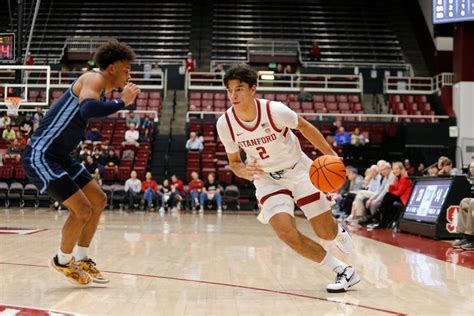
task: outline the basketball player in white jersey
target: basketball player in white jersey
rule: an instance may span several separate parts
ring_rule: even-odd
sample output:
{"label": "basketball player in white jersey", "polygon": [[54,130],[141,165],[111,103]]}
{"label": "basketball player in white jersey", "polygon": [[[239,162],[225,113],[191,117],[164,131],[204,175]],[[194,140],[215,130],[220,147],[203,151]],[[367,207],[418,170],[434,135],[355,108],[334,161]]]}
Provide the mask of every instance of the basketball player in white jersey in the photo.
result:
{"label": "basketball player in white jersey", "polygon": [[[345,253],[350,253],[354,248],[349,234],[338,225],[331,212],[332,201],[330,197],[316,189],[312,184],[309,177],[309,171],[312,161],[302,152],[299,142],[292,129],[297,129],[317,148],[324,154],[337,156],[320,132],[312,125],[281,102],[253,98],[256,91],[257,73],[245,63],[230,67],[223,78],[232,106],[218,119],[217,128],[219,136],[225,147],[228,156],[230,169],[238,176],[253,181],[256,188],[256,195],[261,210],[258,219],[264,224],[270,224],[280,239],[301,255],[335,272],[337,281],[327,286],[327,292],[344,292],[361,280],[352,267],[339,260],[314,241],[299,232],[295,226],[294,207],[295,203],[301,208],[317,236],[325,240],[335,240],[339,249]],[[247,156],[247,164],[241,161],[240,149],[244,150]]]}

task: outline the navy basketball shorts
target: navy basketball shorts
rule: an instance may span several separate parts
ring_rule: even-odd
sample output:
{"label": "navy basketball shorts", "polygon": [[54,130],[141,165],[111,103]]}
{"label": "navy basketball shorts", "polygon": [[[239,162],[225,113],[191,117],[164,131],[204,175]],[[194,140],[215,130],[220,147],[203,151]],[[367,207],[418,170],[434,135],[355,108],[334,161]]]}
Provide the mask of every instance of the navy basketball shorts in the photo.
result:
{"label": "navy basketball shorts", "polygon": [[38,189],[42,193],[46,192],[55,200],[61,203],[65,201],[91,181],[92,177],[83,165],[69,157],[56,157],[47,153],[42,153],[38,150],[34,150],[28,145],[22,156],[23,164],[27,177]]}

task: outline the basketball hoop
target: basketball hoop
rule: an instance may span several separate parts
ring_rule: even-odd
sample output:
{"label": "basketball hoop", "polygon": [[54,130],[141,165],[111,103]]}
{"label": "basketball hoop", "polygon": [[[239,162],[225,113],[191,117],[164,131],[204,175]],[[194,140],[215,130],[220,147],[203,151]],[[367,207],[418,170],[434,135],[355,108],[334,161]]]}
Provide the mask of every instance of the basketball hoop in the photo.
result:
{"label": "basketball hoop", "polygon": [[17,117],[18,115],[19,108],[21,104],[22,98],[18,97],[7,97],[5,100],[7,108],[7,114],[8,116]]}

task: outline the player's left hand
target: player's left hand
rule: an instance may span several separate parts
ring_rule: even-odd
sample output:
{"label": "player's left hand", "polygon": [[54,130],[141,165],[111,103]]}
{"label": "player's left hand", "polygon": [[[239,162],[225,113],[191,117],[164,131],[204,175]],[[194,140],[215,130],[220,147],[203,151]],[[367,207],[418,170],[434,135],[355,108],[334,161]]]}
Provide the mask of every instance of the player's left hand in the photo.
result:
{"label": "player's left hand", "polygon": [[256,160],[252,160],[246,164],[246,170],[249,175],[249,180],[252,180],[250,181],[260,178],[258,177],[262,175],[265,173],[262,168],[258,165]]}

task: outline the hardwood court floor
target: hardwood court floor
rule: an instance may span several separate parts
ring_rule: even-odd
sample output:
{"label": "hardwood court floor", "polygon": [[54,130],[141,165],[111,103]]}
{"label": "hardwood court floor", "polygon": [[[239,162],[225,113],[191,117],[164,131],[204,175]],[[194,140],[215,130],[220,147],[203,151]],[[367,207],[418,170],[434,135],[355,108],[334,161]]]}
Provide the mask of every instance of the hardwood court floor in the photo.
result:
{"label": "hardwood court floor", "polygon": [[[224,214],[220,217],[214,214],[173,214],[106,212],[102,218],[95,240],[91,247],[91,255],[102,270],[108,271],[111,282],[107,288],[76,288],[46,267],[48,260],[57,250],[61,227],[68,213],[48,210],[0,210],[0,311],[0,315],[16,315],[8,305],[35,307],[53,311],[91,315],[365,315],[474,315],[474,272],[471,268],[440,260],[424,254],[422,248],[417,252],[353,234],[357,252],[352,255],[343,255],[330,245],[336,255],[357,268],[362,280],[353,290],[343,294],[330,294],[325,291],[326,284],[334,280],[334,274],[297,255],[276,238],[270,227],[260,224],[253,215]],[[303,233],[315,238],[305,219],[297,218],[297,224]],[[26,234],[2,234],[4,228],[27,228]]]}

